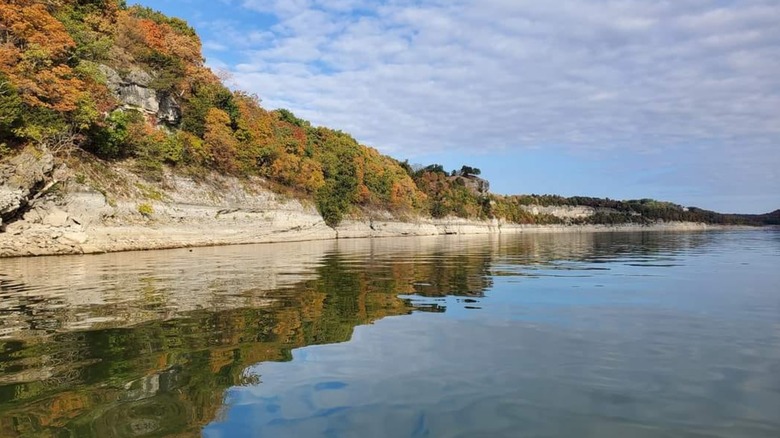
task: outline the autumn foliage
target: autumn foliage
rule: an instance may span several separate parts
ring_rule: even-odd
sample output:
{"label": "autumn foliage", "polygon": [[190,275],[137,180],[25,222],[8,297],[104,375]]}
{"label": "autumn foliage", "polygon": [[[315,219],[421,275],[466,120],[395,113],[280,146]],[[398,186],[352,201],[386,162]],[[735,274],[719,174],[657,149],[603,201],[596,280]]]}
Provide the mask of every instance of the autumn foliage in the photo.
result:
{"label": "autumn foliage", "polygon": [[54,18],[43,4],[29,0],[12,0],[0,3],[0,70],[12,82],[27,105],[49,108],[59,112],[71,112],[78,108],[79,100],[84,97],[85,85],[75,74],[68,62],[68,54],[76,45],[61,22]]}
{"label": "autumn foliage", "polygon": [[[241,176],[258,176],[314,201],[328,224],[335,225],[346,216],[364,209],[383,209],[397,212],[429,210],[428,197],[417,186],[410,173],[395,160],[360,144],[346,133],[322,127],[315,127],[286,110],[264,110],[258,97],[229,90],[203,63],[200,40],[188,23],[139,6],[127,7],[119,0],[62,0],[45,2],[30,0],[0,0],[0,129],[0,141],[15,148],[31,142],[44,148],[66,131],[74,146],[106,159],[135,159],[147,175],[158,174],[165,165],[203,172],[214,171]],[[106,69],[117,72],[142,71],[152,78],[147,86],[161,96],[172,96],[180,107],[182,119],[175,125],[160,126],[153,116],[123,104],[120,96],[108,90]]]}

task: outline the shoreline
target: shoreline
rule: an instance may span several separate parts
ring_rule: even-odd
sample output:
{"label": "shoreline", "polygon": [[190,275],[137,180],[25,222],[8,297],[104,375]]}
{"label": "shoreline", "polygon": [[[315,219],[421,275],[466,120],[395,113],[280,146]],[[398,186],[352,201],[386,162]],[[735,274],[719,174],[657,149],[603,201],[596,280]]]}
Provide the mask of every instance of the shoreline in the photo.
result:
{"label": "shoreline", "polygon": [[176,224],[165,221],[144,224],[134,223],[84,226],[72,223],[58,229],[54,226],[30,227],[21,232],[0,233],[0,258],[90,254],[218,246],[348,239],[360,239],[463,235],[542,234],[623,232],[677,232],[755,229],[752,227],[683,222],[672,222],[643,225],[629,224],[611,225],[525,225],[500,222],[496,220],[479,221],[460,219],[421,219],[407,222],[395,220],[346,220],[335,229],[328,227],[316,213],[304,211],[293,212],[288,211],[276,218],[269,218],[267,210],[261,219],[247,215],[241,220],[230,214],[219,216],[212,220]]}
{"label": "shoreline", "polygon": [[[629,224],[605,225],[522,225],[496,220],[473,220],[451,217],[436,219],[413,216],[401,216],[385,211],[363,210],[358,217],[347,218],[335,229],[327,225],[311,201],[283,195],[265,188],[265,181],[259,178],[242,179],[214,174],[200,181],[167,170],[161,182],[149,183],[120,165],[111,169],[114,182],[112,190],[95,188],[74,177],[76,171],[61,167],[55,171],[51,155],[40,158],[31,155],[13,170],[26,178],[26,191],[0,184],[0,193],[16,203],[4,202],[14,208],[11,221],[0,224],[0,258],[34,256],[91,254],[128,251],[320,240],[449,235],[569,233],[599,232],[696,231],[740,228],[687,222],[669,222],[644,225]],[[38,187],[49,180],[41,175],[50,175],[51,180],[46,188],[61,180],[57,193],[50,195]],[[568,217],[572,213],[564,208],[560,217]]]}

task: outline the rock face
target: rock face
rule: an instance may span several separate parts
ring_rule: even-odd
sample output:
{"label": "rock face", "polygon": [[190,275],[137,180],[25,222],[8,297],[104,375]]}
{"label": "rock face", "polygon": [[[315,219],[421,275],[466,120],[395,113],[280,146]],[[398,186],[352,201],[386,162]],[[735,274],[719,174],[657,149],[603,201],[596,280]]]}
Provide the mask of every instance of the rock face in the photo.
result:
{"label": "rock face", "polygon": [[[105,197],[97,192],[91,197],[89,193],[75,192],[62,196],[62,191],[68,188],[64,181],[68,178],[68,169],[64,166],[55,167],[54,158],[51,153],[29,147],[5,163],[0,164],[0,250],[0,256],[21,255],[69,254],[82,252],[81,247],[89,239],[82,224],[89,224],[97,222],[94,216],[105,214],[105,208],[93,198],[98,197],[105,205]],[[62,184],[55,194],[48,191],[56,184]]]}
{"label": "rock face", "polygon": [[54,169],[54,159],[50,153],[45,153],[29,148],[0,166],[0,231],[10,221],[15,219],[25,213],[40,190],[44,188],[51,179],[51,175]]}
{"label": "rock face", "polygon": [[142,110],[146,113],[156,116],[158,122],[173,125],[178,124],[181,117],[181,110],[174,97],[168,94],[162,94],[149,87],[154,78],[146,72],[139,69],[133,69],[123,78],[113,69],[102,64],[100,68],[106,77],[106,83],[110,91],[122,102],[125,107]]}
{"label": "rock face", "polygon": [[158,121],[164,122],[169,125],[176,125],[180,122],[181,116],[181,111],[179,106],[173,96],[167,95],[162,96],[158,96],[159,108],[158,106],[157,117]]}
{"label": "rock face", "polygon": [[488,181],[482,178],[478,177],[474,175],[467,175],[459,173],[448,178],[458,184],[464,185],[473,193],[477,195],[488,195],[490,186]]}
{"label": "rock face", "polygon": [[585,206],[551,206],[529,205],[520,207],[534,215],[545,214],[554,216],[563,219],[575,219],[586,218],[594,215],[598,211],[594,208]]}

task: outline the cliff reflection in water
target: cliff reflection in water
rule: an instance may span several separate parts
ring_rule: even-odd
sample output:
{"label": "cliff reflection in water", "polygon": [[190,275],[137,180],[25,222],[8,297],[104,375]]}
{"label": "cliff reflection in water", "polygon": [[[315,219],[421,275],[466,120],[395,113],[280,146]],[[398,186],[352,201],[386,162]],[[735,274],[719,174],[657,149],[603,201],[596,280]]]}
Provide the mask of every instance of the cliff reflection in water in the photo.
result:
{"label": "cliff reflection in water", "polygon": [[257,381],[244,370],[258,362],[291,360],[291,350],[302,346],[349,341],[355,327],[389,316],[419,311],[447,311],[437,300],[408,300],[398,296],[411,294],[433,297],[449,295],[480,297],[491,287],[493,275],[533,276],[537,266],[566,270],[572,262],[607,260],[625,251],[639,260],[659,250],[666,254],[707,244],[708,234],[692,234],[672,239],[653,238],[650,246],[644,234],[576,234],[501,237],[493,236],[361,240],[192,249],[77,257],[0,260],[0,437],[43,436],[94,436],[193,435],[218,415],[225,388]]}

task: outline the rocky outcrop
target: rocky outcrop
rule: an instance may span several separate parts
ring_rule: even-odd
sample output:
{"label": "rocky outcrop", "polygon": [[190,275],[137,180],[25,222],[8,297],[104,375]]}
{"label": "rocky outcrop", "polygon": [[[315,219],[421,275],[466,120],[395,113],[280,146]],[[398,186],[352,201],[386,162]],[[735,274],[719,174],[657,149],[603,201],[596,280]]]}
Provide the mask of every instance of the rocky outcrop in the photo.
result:
{"label": "rocky outcrop", "polygon": [[181,111],[179,105],[172,95],[166,94],[162,96],[158,96],[158,102],[157,121],[170,125],[178,125],[181,118]]}
{"label": "rocky outcrop", "polygon": [[474,175],[464,174],[458,172],[454,175],[448,178],[456,184],[465,186],[473,193],[477,195],[488,195],[490,187],[489,181]]}
{"label": "rocky outcrop", "polygon": [[524,210],[534,215],[539,215],[541,214],[554,216],[561,219],[575,219],[586,218],[594,215],[597,211],[595,208],[586,206],[550,206],[528,205],[526,206],[521,206]]}
{"label": "rocky outcrop", "polygon": [[[55,186],[59,187],[67,179],[68,169],[64,166],[56,167],[51,153],[29,148],[0,166],[0,216],[3,220],[0,224],[0,256],[17,255],[71,254],[81,252],[80,245],[86,243],[88,237],[85,231],[86,225],[97,222],[94,217],[103,211],[94,201],[88,202],[78,193],[61,194],[58,187],[56,194],[51,192]],[[104,205],[106,200],[101,193],[94,193]]]}
{"label": "rocky outcrop", "polygon": [[4,163],[0,164],[0,231],[4,230],[8,223],[19,219],[31,208],[33,203],[39,196],[43,192],[53,184],[52,175],[54,168],[54,158],[50,153],[42,152],[32,148],[28,148]]}
{"label": "rocky outcrop", "polygon": [[106,85],[118,100],[127,108],[137,109],[156,117],[159,123],[174,125],[178,124],[181,118],[181,109],[173,96],[166,93],[160,93],[149,87],[154,78],[148,73],[137,68],[133,69],[123,77],[113,69],[105,65],[99,65],[106,78]]}

